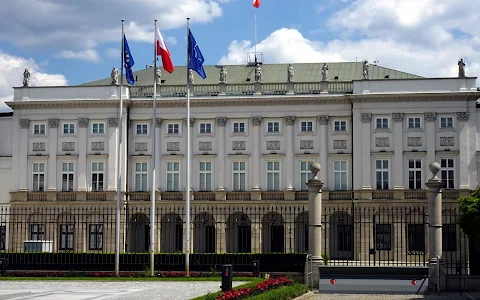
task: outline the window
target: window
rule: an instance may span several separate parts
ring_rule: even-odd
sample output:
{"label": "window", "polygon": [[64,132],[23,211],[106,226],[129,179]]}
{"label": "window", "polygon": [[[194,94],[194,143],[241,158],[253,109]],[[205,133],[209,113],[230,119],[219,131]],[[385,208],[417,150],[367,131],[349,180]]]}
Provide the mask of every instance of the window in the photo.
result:
{"label": "window", "polygon": [[92,168],[91,172],[92,178],[91,176],[92,184],[92,191],[103,191],[104,189],[104,163],[102,162],[92,162]]}
{"label": "window", "polygon": [[59,250],[73,250],[74,248],[74,224],[60,224],[60,233]]}
{"label": "window", "polygon": [[300,189],[301,191],[305,191],[308,190],[307,184],[310,178],[311,174],[310,167],[312,163],[312,162],[311,162],[304,161],[300,162],[300,172],[301,184]]}
{"label": "window", "polygon": [[407,224],[408,244],[408,251],[411,252],[425,252],[425,228],[423,224]]}
{"label": "window", "polygon": [[148,187],[148,176],[147,172],[148,170],[148,166],[146,162],[141,162],[143,163],[136,163],[135,166],[135,190],[140,192],[144,192],[148,190],[147,185]]}
{"label": "window", "polygon": [[301,124],[301,132],[312,132],[313,130],[313,122],[311,121],[302,121]]}
{"label": "window", "polygon": [[389,161],[387,160],[376,160],[376,189],[379,190],[388,190],[389,188]]}
{"label": "window", "polygon": [[92,126],[92,133],[95,134],[104,134],[105,132],[105,124],[103,123],[93,123]]}
{"label": "window", "polygon": [[408,118],[408,128],[421,128],[421,119],[418,117],[412,117]]}
{"label": "window", "polygon": [[212,133],[212,124],[210,123],[200,123],[200,132],[201,134]]}
{"label": "window", "polygon": [[90,224],[89,227],[89,250],[102,250],[103,248],[103,224]]}
{"label": "window", "polygon": [[376,121],[376,129],[387,129],[388,127],[388,118],[377,118]]}
{"label": "window", "polygon": [[335,121],[334,124],[334,131],[338,132],[339,131],[346,131],[346,121]]}
{"label": "window", "polygon": [[210,162],[200,162],[199,168],[200,174],[199,173],[200,183],[200,191],[211,191],[212,189],[212,163]]}
{"label": "window", "polygon": [[448,159],[441,159],[441,179],[443,184],[443,188],[448,189],[454,189],[454,172],[455,174],[454,167],[454,161],[453,157]]}
{"label": "window", "polygon": [[73,191],[74,179],[74,164],[73,162],[69,162],[67,163],[62,163],[62,191]]}
{"label": "window", "polygon": [[169,191],[179,191],[180,189],[180,163],[178,162],[167,162],[167,186],[166,190]]}
{"label": "window", "polygon": [[236,133],[244,133],[245,131],[245,123],[243,122],[234,122],[233,125],[233,132]]}
{"label": "window", "polygon": [[33,172],[33,191],[38,192],[42,192],[44,191],[45,177],[45,165],[42,161],[42,163],[33,163],[32,174]]}
{"label": "window", "polygon": [[409,189],[413,190],[422,189],[422,160],[420,159],[409,159],[408,162]]}
{"label": "window", "polygon": [[179,134],[179,126],[181,126],[177,123],[172,123],[174,124],[168,124],[168,132],[166,133],[171,134]]}
{"label": "window", "polygon": [[267,132],[280,132],[280,123],[276,121],[270,121],[272,122],[267,122]]}
{"label": "window", "polygon": [[246,163],[244,162],[233,162],[233,191],[245,191],[246,189]]}
{"label": "window", "polygon": [[334,161],[334,190],[347,190],[347,172],[348,174],[347,165],[347,161]]}
{"label": "window", "polygon": [[390,224],[375,224],[375,249],[377,250],[381,250],[390,251],[392,248],[392,225]]}
{"label": "window", "polygon": [[46,133],[46,125],[44,124],[34,124],[34,135],[45,135]]}
{"label": "window", "polygon": [[136,127],[136,134],[139,135],[144,135],[148,134],[148,124],[137,124]]}
{"label": "window", "polygon": [[270,191],[279,191],[280,189],[280,162],[276,161],[272,162],[267,162],[267,190]]}
{"label": "window", "polygon": [[457,244],[456,237],[457,239],[456,230],[456,224],[443,224],[442,227],[442,247],[443,251],[456,251],[457,249]]}
{"label": "window", "polygon": [[30,240],[38,241],[45,240],[45,228],[44,224],[38,223],[32,223],[34,224],[30,224]]}
{"label": "window", "polygon": [[453,117],[441,117],[440,120],[440,128],[453,128]]}
{"label": "window", "polygon": [[73,123],[65,123],[67,124],[63,124],[63,134],[74,134],[75,132],[75,124]]}

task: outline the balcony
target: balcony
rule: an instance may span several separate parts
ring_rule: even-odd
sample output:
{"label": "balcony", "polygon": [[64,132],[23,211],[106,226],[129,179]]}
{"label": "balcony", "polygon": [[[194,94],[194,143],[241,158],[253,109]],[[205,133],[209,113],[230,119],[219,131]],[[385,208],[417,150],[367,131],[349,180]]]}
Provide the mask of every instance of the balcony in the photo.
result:
{"label": "balcony", "polygon": [[426,191],[424,190],[406,190],[405,193],[405,199],[410,200],[422,200],[426,199]]}
{"label": "balcony", "polygon": [[104,192],[87,192],[86,196],[86,200],[89,201],[106,201],[107,199],[107,194]]}
{"label": "balcony", "polygon": [[459,191],[457,190],[442,190],[442,199],[445,200],[457,200],[459,197]]}
{"label": "balcony", "polygon": [[308,192],[306,191],[298,191],[300,192],[295,192],[295,200],[308,201]]}
{"label": "balcony", "polygon": [[382,200],[387,199],[389,200],[394,199],[394,194],[393,190],[373,190],[372,193],[372,199],[377,200]]}
{"label": "balcony", "polygon": [[161,200],[170,201],[183,201],[184,199],[184,193],[182,192],[161,192]]}
{"label": "balcony", "polygon": [[28,192],[27,195],[27,201],[47,201],[47,193],[45,192]]}
{"label": "balcony", "polygon": [[251,200],[251,196],[250,192],[227,192],[226,199],[226,200],[239,201],[247,201]]}
{"label": "balcony", "polygon": [[148,192],[130,192],[129,195],[129,200],[132,201],[149,201],[150,199],[150,193]]}
{"label": "balcony", "polygon": [[262,200],[268,200],[275,201],[284,200],[284,192],[282,191],[265,191],[267,192],[262,192]]}
{"label": "balcony", "polygon": [[329,194],[329,200],[352,200],[353,198],[353,192],[351,191],[330,191]]}
{"label": "balcony", "polygon": [[76,201],[77,197],[77,193],[73,192],[59,192],[58,191],[56,200],[59,201]]}
{"label": "balcony", "polygon": [[213,192],[195,192],[194,195],[194,200],[207,201],[214,201],[215,199],[215,193]]}

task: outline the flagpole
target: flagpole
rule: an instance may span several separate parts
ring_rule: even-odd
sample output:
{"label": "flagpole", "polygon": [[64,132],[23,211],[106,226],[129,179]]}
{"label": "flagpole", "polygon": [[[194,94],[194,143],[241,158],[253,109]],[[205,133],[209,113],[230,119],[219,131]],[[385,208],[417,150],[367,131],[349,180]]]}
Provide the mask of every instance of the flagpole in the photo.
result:
{"label": "flagpole", "polygon": [[122,157],[122,153],[121,149],[123,136],[122,136],[123,102],[122,92],[123,88],[123,79],[124,57],[124,19],[121,20],[122,24],[121,49],[122,49],[121,54],[120,77],[120,90],[119,94],[120,100],[120,105],[118,117],[118,129],[117,138],[118,142],[117,147],[117,186],[116,188],[117,192],[116,215],[115,238],[115,276],[119,276],[119,270],[120,260],[119,256],[120,250],[120,220],[121,202],[122,172],[121,167]]}
{"label": "flagpole", "polygon": [[190,244],[190,183],[190,162],[191,158],[190,127],[190,83],[188,79],[189,77],[189,40],[189,18],[187,18],[187,72],[186,76],[187,82],[187,104],[186,102],[187,110],[187,159],[186,157],[187,162],[186,194],[186,204],[185,208],[186,212],[186,243],[185,264],[185,268],[186,276],[189,277],[189,266]]}
{"label": "flagpole", "polygon": [[254,52],[255,58],[255,63],[257,63],[257,53],[256,49],[257,45],[257,29],[256,12],[256,8],[254,8],[254,37],[255,43],[254,48],[255,54]]}
{"label": "flagpole", "polygon": [[154,23],[154,63],[153,72],[154,76],[153,85],[153,101],[152,120],[150,132],[152,137],[152,141],[151,174],[151,202],[150,231],[150,275],[154,277],[154,251],[155,229],[155,207],[156,185],[156,181],[155,177],[156,173],[156,136],[155,132],[156,116],[156,78],[157,74],[156,70],[157,66],[157,52],[156,37],[155,33],[157,29],[157,21],[155,18]]}

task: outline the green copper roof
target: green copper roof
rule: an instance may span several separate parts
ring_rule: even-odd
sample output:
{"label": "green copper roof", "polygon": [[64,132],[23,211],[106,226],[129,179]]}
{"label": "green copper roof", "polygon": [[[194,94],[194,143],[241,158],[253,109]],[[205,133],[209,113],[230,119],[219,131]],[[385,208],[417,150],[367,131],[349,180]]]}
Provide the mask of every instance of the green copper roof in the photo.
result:
{"label": "green copper roof", "polygon": [[[363,80],[363,62],[338,62],[334,63],[328,63],[329,68],[328,79],[330,82],[359,80]],[[317,82],[321,81],[323,63],[299,63],[295,64],[291,64],[294,70],[294,82]],[[225,65],[228,74],[226,82],[234,84],[254,82],[255,67],[244,65]],[[285,83],[287,80],[287,69],[289,64],[262,64],[262,82],[267,83]],[[402,79],[423,78],[419,76],[375,65],[370,65],[370,79],[385,79],[388,74],[388,79]],[[162,68],[162,75],[161,77],[163,85],[181,85],[186,84],[187,73],[186,66],[175,66],[175,70],[171,75]],[[218,84],[220,66],[209,65],[204,67],[207,75],[207,79],[203,79],[194,72],[194,84]],[[153,68],[149,68],[133,72],[136,79],[135,86],[144,86],[153,85]],[[111,85],[111,77],[87,83],[81,84],[82,86],[103,85]],[[125,79],[123,84],[127,84]]]}

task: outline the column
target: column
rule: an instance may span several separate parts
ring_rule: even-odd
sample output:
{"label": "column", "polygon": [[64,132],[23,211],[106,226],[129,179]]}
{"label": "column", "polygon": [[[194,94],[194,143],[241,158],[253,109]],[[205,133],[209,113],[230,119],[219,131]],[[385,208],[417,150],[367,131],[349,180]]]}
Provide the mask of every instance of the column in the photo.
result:
{"label": "column", "polygon": [[[20,145],[20,139],[14,138],[12,141],[13,145],[12,146],[13,151],[12,152],[12,165],[11,172],[12,170],[11,176],[12,180],[11,181],[11,191],[18,191],[19,187],[19,181],[18,181],[20,170],[20,164],[22,159],[19,155]],[[13,131],[13,137],[21,137],[21,126],[20,119],[14,115],[12,123]]]}
{"label": "column", "polygon": [[435,160],[436,140],[435,123],[437,116],[438,115],[434,112],[426,112],[424,115],[426,131],[425,132],[426,145],[427,153],[425,166],[429,163],[434,162]]}
{"label": "column", "polygon": [[18,179],[19,184],[18,191],[28,191],[28,179],[29,177],[27,173],[28,171],[28,156],[29,140],[30,120],[26,119],[20,119],[20,126],[21,130],[20,133],[20,150],[19,148],[20,155],[19,159],[20,167],[18,171],[19,178]]}
{"label": "column", "polygon": [[294,191],[293,180],[293,174],[296,174],[294,167],[294,151],[295,145],[294,138],[294,134],[295,116],[285,116],[286,130],[286,168],[284,174],[286,174],[286,186],[287,184],[286,191]]}
{"label": "column", "polygon": [[58,133],[59,119],[48,119],[49,131],[49,137],[48,141],[49,145],[48,171],[48,186],[47,191],[51,191],[53,192],[57,190],[57,159],[56,157],[58,149]]}
{"label": "column", "polygon": [[253,172],[249,172],[249,174],[253,174],[253,186],[252,191],[261,191],[260,186],[261,180],[260,182],[261,164],[261,146],[260,133],[261,129],[262,117],[257,116],[252,118],[253,127],[253,158],[252,156],[253,162]]}
{"label": "column", "polygon": [[[404,190],[404,178],[403,149],[403,127],[404,113],[392,113],[393,129],[393,141],[394,145],[393,168],[393,189],[400,192]],[[398,194],[400,195],[395,195],[395,199],[404,199],[403,193]]]}
{"label": "column", "polygon": [[225,161],[226,157],[225,156],[225,129],[227,118],[225,117],[217,117],[216,120],[219,132],[217,140],[218,142],[218,158],[216,161],[216,168],[217,172],[215,177],[217,178],[218,185],[216,191],[225,191],[225,176],[226,178]]}
{"label": "column", "polygon": [[316,162],[311,165],[310,169],[313,175],[311,179],[307,182],[308,190],[309,204],[308,208],[309,216],[309,229],[308,231],[309,235],[308,239],[309,247],[309,252],[312,256],[312,262],[315,264],[319,264],[323,263],[321,252],[322,240],[321,236],[322,230],[322,192],[323,182],[316,176],[321,169],[319,163]]}
{"label": "column", "polygon": [[433,162],[428,166],[433,176],[428,181],[426,185],[428,189],[427,192],[429,223],[429,265],[429,290],[444,290],[445,286],[444,265],[442,255],[442,196],[441,192],[442,182],[437,176],[437,174],[440,170],[440,164],[437,162]]}
{"label": "column", "polygon": [[108,118],[108,136],[109,140],[108,145],[108,156],[107,191],[116,191],[116,187],[117,173],[117,166],[117,136],[118,118]]}
{"label": "column", "polygon": [[362,145],[362,168],[361,172],[363,173],[362,180],[362,190],[372,190],[372,186],[371,182],[372,178],[371,167],[371,127],[372,113],[361,113],[362,129],[362,139],[363,137]]}
{"label": "column", "polygon": [[[456,127],[458,131],[459,154],[459,165],[457,169],[460,170],[459,175],[459,190],[470,190],[469,177],[469,171],[468,173],[470,163],[469,146],[470,141],[469,137],[469,133],[468,112],[458,112],[457,115],[457,122]],[[472,140],[475,141],[475,139]],[[473,160],[476,161],[476,159]]]}
{"label": "column", "polygon": [[87,191],[87,148],[92,144],[88,145],[87,140],[87,132],[89,123],[89,119],[85,118],[80,118],[77,120],[78,132],[77,146],[78,148],[78,185],[77,190],[80,192]]}
{"label": "column", "polygon": [[155,122],[154,126],[155,124],[154,130],[152,127],[151,134],[156,134],[156,154],[155,158],[156,172],[156,182],[155,184],[156,190],[159,190],[161,185],[161,180],[166,180],[165,177],[164,173],[161,168],[160,162],[160,158],[162,154],[161,147],[161,131],[162,119],[160,118],[156,118]]}
{"label": "column", "polygon": [[320,126],[319,130],[320,138],[320,163],[322,167],[320,173],[320,178],[324,180],[324,183],[327,183],[327,186],[322,190],[328,190],[328,181],[327,182],[328,174],[328,137],[328,133],[329,115],[322,115],[318,117]]}

